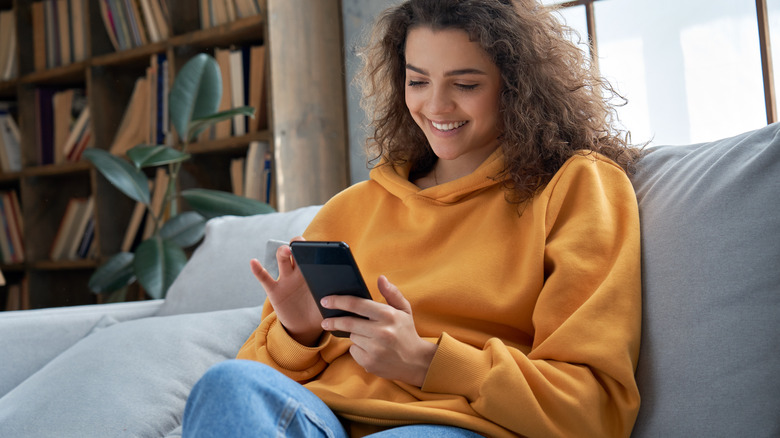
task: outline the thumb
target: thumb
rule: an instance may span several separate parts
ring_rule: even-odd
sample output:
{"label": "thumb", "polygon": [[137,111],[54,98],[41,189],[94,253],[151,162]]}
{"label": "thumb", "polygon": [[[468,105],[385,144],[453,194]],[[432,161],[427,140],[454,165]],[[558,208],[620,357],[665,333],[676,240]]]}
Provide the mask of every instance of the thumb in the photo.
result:
{"label": "thumb", "polygon": [[412,314],[411,305],[405,298],[399,289],[387,279],[385,275],[380,275],[377,282],[378,288],[380,292],[386,300],[389,305],[408,314]]}

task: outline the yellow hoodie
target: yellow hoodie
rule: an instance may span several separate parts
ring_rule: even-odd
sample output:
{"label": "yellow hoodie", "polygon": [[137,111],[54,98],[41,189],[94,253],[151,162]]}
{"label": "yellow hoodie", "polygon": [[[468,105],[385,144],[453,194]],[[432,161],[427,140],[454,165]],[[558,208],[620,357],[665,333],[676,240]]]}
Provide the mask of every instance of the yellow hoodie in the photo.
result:
{"label": "yellow hoodie", "polygon": [[497,150],[475,172],[457,180],[422,190],[408,181],[409,168],[383,165],[372,170],[369,181],[359,183],[338,194],[323,207],[304,234],[308,240],[343,240],[349,244],[375,299],[383,300],[375,285],[381,273],[397,286],[411,304],[418,335],[439,345],[422,388],[380,378],[366,372],[349,356],[350,341],[326,335],[319,346],[308,348],[291,339],[276,318],[270,305],[265,304],[263,321],[239,352],[239,358],[261,361],[283,372],[315,393],[339,416],[351,421],[353,435],[359,436],[373,429],[413,423],[451,424],[489,436],[572,437],[629,436],[638,411],[639,396],[634,377],[640,337],[641,300],[638,210],[634,191],[624,172],[613,162],[595,153],[575,156],[566,162],[541,193],[523,207],[507,203],[500,182],[493,179],[503,167],[503,155]]}

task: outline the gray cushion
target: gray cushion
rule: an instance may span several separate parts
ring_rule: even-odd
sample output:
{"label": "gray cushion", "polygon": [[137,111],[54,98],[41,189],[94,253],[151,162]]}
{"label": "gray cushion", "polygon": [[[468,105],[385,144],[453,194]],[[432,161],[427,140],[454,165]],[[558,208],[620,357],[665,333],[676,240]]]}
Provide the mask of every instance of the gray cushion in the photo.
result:
{"label": "gray cushion", "polygon": [[111,325],[110,317],[101,324],[110,326],[98,329],[74,345],[0,399],[0,436],[17,438],[54,436],[64,438],[113,437],[117,436],[160,437],[174,430],[180,423],[186,399],[194,383],[213,364],[235,356],[239,348],[259,323],[261,308],[256,307],[164,317],[150,317]]}
{"label": "gray cushion", "polygon": [[712,143],[684,146],[662,146],[650,148],[633,179],[639,201],[642,232],[644,314],[642,343],[637,376],[643,400],[633,437],[780,436],[780,261],[780,125],[774,124],[762,129]]}
{"label": "gray cushion", "polygon": [[153,315],[157,310],[162,301],[150,301],[107,304],[98,306],[92,305],[6,312],[0,313],[0,397],[1,397],[58,355],[84,337],[101,319],[104,315],[109,314],[120,321]]}
{"label": "gray cushion", "polygon": [[264,262],[269,239],[288,241],[303,232],[310,221],[319,210],[319,206],[310,206],[287,212],[245,217],[225,216],[212,219],[207,224],[205,237],[170,288],[158,315],[166,315],[226,309],[261,305],[265,298],[265,292],[250,270],[249,263],[253,257]]}

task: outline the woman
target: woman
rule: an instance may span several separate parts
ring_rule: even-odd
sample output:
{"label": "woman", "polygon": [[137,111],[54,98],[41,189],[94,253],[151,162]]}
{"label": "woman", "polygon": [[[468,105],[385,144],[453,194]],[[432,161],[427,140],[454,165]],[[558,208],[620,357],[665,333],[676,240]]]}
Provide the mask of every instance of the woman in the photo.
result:
{"label": "woman", "polygon": [[[602,93],[609,88],[585,68],[582,56],[550,13],[532,0],[410,0],[380,16],[367,52],[363,75],[365,94],[374,121],[370,149],[379,160],[369,179],[342,192],[325,205],[303,235],[307,240],[342,240],[349,244],[371,289],[373,300],[332,296],[321,301],[324,307],[353,311],[367,319],[343,317],[323,320],[286,246],[277,251],[280,276],[274,280],[255,259],[250,266],[268,294],[262,323],[242,347],[238,359],[215,366],[193,389],[184,418],[184,434],[269,435],[275,430],[284,436],[565,436],[629,436],[640,401],[634,377],[640,334],[640,275],[638,214],[635,196],[626,174],[636,154],[611,126],[612,111]],[[347,340],[329,335],[333,329],[352,333]]]}

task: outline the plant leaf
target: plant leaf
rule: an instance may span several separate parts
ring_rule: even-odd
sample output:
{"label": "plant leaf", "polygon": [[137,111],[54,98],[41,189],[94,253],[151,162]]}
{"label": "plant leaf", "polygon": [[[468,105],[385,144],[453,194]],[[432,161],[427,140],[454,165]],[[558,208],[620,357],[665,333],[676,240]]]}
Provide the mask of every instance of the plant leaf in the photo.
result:
{"label": "plant leaf", "polygon": [[138,145],[127,152],[128,157],[138,169],[145,167],[159,166],[184,161],[190,158],[191,155],[180,151],[174,148],[164,145]]}
{"label": "plant leaf", "polygon": [[191,246],[198,242],[204,235],[206,219],[197,212],[189,211],[177,215],[167,221],[160,231],[160,236],[164,239],[170,241],[183,248]]}
{"label": "plant leaf", "polygon": [[95,271],[89,279],[88,286],[92,292],[97,294],[109,292],[114,292],[123,288],[134,282],[136,278],[133,269],[134,254],[127,252],[120,252],[112,257]]}
{"label": "plant leaf", "polygon": [[208,219],[224,215],[248,216],[258,214],[262,214],[271,213],[275,211],[270,205],[259,201],[235,195],[231,193],[221,191],[204,189],[189,189],[181,192],[181,196],[186,200],[190,207]]}
{"label": "plant leaf", "polygon": [[241,106],[243,107],[234,108],[216,113],[205,117],[191,120],[189,128],[189,132],[191,133],[191,138],[195,138],[205,129],[221,121],[230,119],[237,115],[248,116],[254,118],[255,111],[253,106]]}
{"label": "plant leaf", "polygon": [[148,205],[150,201],[150,197],[147,177],[144,173],[123,159],[114,155],[107,151],[96,148],[89,148],[84,151],[83,156],[92,162],[100,173],[113,185],[122,192],[132,199]]}
{"label": "plant leaf", "polygon": [[189,60],[177,74],[170,93],[169,102],[169,111],[170,119],[180,138],[187,141],[193,138],[188,131],[190,121],[210,115],[217,111],[222,93],[222,79],[218,64],[214,58],[208,55],[201,53]]}
{"label": "plant leaf", "polygon": [[187,261],[186,255],[180,247],[169,241],[164,240],[159,236],[153,236],[140,244],[136,250],[133,266],[139,282],[149,295],[157,299],[164,298],[168,289],[183,268]]}

